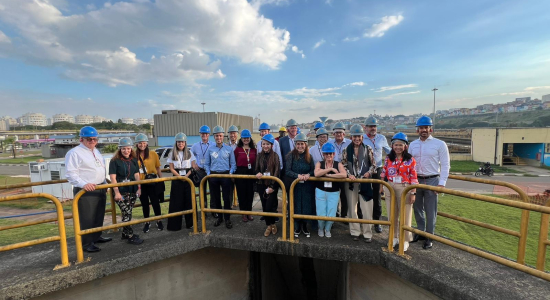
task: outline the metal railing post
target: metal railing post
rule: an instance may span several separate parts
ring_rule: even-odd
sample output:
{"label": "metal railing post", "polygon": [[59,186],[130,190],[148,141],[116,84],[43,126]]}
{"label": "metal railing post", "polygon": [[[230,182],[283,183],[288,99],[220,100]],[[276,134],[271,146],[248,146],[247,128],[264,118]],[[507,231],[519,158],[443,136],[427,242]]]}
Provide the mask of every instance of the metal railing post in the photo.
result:
{"label": "metal railing post", "polygon": [[[537,256],[536,268],[541,271],[545,271],[546,254],[547,246],[550,244],[548,239],[549,223],[549,219],[550,215],[542,212],[541,217],[539,236]],[[546,207],[550,207],[550,200],[546,203]]]}

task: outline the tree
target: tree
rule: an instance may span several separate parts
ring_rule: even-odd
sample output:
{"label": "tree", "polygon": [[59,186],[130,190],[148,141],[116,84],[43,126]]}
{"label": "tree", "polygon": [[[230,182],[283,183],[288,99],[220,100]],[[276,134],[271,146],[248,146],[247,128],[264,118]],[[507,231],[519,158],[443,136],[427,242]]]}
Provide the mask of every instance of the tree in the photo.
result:
{"label": "tree", "polygon": [[7,137],[4,142],[6,145],[6,146],[11,144],[12,146],[12,152],[13,158],[16,158],[16,147],[17,141],[16,143],[15,137]]}
{"label": "tree", "polygon": [[116,144],[109,144],[102,148],[101,151],[103,153],[115,153],[118,149],[118,145]]}

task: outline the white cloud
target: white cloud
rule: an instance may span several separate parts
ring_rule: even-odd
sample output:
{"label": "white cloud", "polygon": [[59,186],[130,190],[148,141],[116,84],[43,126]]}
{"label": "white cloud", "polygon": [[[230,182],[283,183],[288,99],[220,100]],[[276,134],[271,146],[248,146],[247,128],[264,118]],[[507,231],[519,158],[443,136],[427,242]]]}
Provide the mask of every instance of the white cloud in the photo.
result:
{"label": "white cloud", "polygon": [[326,42],[324,39],[322,39],[316,43],[313,47],[313,49],[317,49],[318,48]]}
{"label": "white cloud", "polygon": [[401,14],[396,16],[386,16],[382,18],[380,23],[373,24],[371,28],[366,30],[363,36],[368,38],[381,37],[392,27],[393,27],[399,24],[404,18]]}
{"label": "white cloud", "polygon": [[[27,0],[4,0],[0,12],[0,22],[15,32],[18,42],[8,47],[0,47],[0,55],[21,59],[30,63],[63,68],[65,76],[79,80],[94,80],[112,85],[121,84],[134,84],[146,80],[173,81],[190,81],[223,77],[218,60],[212,60],[211,56],[235,58],[246,64],[257,64],[276,70],[287,59],[285,52],[288,48],[291,35],[288,31],[274,27],[273,21],[262,16],[255,7],[245,0],[221,1],[190,0],[183,2],[178,0],[119,2],[107,4],[100,8],[83,14],[62,13],[52,2]],[[157,49],[159,58],[147,61],[135,54],[141,48]],[[125,67],[145,72],[141,74],[129,74]],[[167,68],[167,75],[163,75],[163,68]],[[82,64],[90,64],[86,69]]]}
{"label": "white cloud", "polygon": [[342,40],[345,42],[354,42],[359,40],[361,38],[357,37],[347,37]]}
{"label": "white cloud", "polygon": [[0,43],[7,43],[7,44],[11,43],[11,39],[5,35],[1,30],[0,32]]}
{"label": "white cloud", "polygon": [[419,86],[416,84],[406,84],[408,85],[403,85],[389,86],[381,87],[377,89],[372,89],[376,92],[383,92],[392,90],[396,90],[408,88],[413,88]]}
{"label": "white cloud", "polygon": [[366,84],[363,82],[352,82],[354,83],[350,83],[343,86],[343,87],[356,86],[363,86]]}
{"label": "white cloud", "polygon": [[538,90],[543,89],[541,90],[546,90],[550,89],[550,86],[539,86],[537,87],[529,87],[525,88],[525,91],[529,91]]}
{"label": "white cloud", "polygon": [[303,54],[303,50],[299,50],[299,48],[297,46],[293,45],[292,44],[291,49],[294,53],[300,54],[302,58],[305,58],[306,57],[304,53]]}

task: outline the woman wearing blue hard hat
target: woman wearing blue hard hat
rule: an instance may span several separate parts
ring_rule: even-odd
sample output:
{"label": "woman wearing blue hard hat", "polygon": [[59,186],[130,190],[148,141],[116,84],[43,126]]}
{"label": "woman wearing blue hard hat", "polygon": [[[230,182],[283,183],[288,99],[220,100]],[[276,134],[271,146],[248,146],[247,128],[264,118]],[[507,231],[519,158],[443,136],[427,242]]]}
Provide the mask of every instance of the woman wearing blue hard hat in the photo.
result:
{"label": "woman wearing blue hard hat", "polygon": [[[196,160],[192,152],[187,147],[187,136],[183,133],[178,133],[175,137],[175,143],[167,161],[170,166],[170,171],[173,176],[182,176],[189,177],[191,173],[191,169],[196,165]],[[191,186],[187,181],[181,180],[173,180],[171,187],[170,196],[169,213],[179,212],[192,209],[192,202],[194,199],[194,190],[193,192],[193,196],[191,196]],[[175,217],[168,218],[167,225],[167,230],[172,231],[178,231],[182,229],[182,222],[183,216],[177,216]],[[191,229],[193,226],[192,214],[185,214],[185,225],[187,229]]]}
{"label": "woman wearing blue hard hat", "polygon": [[[272,134],[267,134],[262,137],[261,144],[262,149],[258,154],[255,164],[255,172],[258,179],[257,186],[257,190],[259,194],[262,206],[264,212],[277,212],[278,204],[278,200],[277,195],[279,187],[278,183],[276,181],[269,179],[261,179],[265,176],[279,177],[280,168],[279,157],[273,150],[273,146],[275,139]],[[277,228],[275,224],[275,217],[265,217],[265,221],[267,226],[263,236],[267,237],[271,234],[277,234]]]}
{"label": "woman wearing blue hard hat", "polygon": [[[245,129],[241,131],[241,136],[234,151],[237,168],[235,174],[244,175],[254,175],[254,165],[256,161],[257,151],[249,129]],[[249,179],[235,179],[235,185],[237,190],[237,194],[239,202],[239,209],[243,211],[252,211],[252,204],[254,196],[254,181]],[[250,215],[242,215],[242,221],[245,222],[252,221],[254,218]]]}
{"label": "woman wearing blue hard hat", "polygon": [[[396,203],[394,212],[394,235],[393,246],[397,248],[399,239],[399,229],[398,225],[401,208],[401,198],[403,190],[406,186],[413,184],[418,184],[417,174],[415,169],[416,165],[416,161],[408,151],[409,142],[407,136],[403,133],[399,132],[393,136],[391,140],[392,148],[391,152],[386,156],[381,176],[382,180],[386,180],[391,185],[395,192]],[[415,189],[407,193],[407,200],[405,208],[405,225],[411,226],[412,220],[412,205],[415,201],[416,193]],[[411,240],[411,232],[405,231],[404,246],[406,252]],[[390,202],[387,196],[386,201],[387,211],[390,212]],[[380,192],[383,192],[383,185],[380,185]],[[391,215],[388,213],[388,217]]]}
{"label": "woman wearing blue hard hat", "polygon": [[[131,138],[122,138],[119,142],[117,151],[111,160],[109,166],[109,171],[110,179],[112,184],[136,181],[140,180],[139,171],[139,167],[137,163],[136,155],[132,148],[133,144]],[[133,185],[129,186],[115,187],[113,189],[115,200],[120,209],[122,216],[122,222],[127,222],[132,220],[132,211],[137,198],[141,193],[141,187],[138,185]],[[128,243],[136,245],[143,243],[143,240],[139,238],[139,235],[134,234],[131,226],[124,226],[122,234],[122,239],[127,239]]]}
{"label": "woman wearing blue hard hat", "polygon": [[[315,190],[316,208],[317,216],[322,216],[335,217],[340,197],[340,183],[336,182],[326,182],[318,182]],[[337,179],[340,178],[346,178],[347,174],[343,164],[334,160],[335,154],[335,146],[330,143],[324,143],[321,150],[324,159],[316,163],[314,173],[316,177],[324,177]],[[334,222],[330,221],[324,221],[318,220],[318,235],[322,237],[326,236],[327,238],[331,238],[331,228]]]}

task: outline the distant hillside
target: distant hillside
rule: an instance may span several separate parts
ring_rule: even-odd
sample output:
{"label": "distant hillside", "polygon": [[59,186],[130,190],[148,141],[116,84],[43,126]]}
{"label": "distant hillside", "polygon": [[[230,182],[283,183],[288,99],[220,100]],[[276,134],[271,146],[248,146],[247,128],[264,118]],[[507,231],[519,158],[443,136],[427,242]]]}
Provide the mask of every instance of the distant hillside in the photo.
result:
{"label": "distant hillside", "polygon": [[436,127],[441,129],[484,127],[543,127],[550,126],[550,110],[536,110],[534,111],[508,113],[499,113],[497,117],[496,113],[477,115],[457,116],[447,117],[440,117],[436,118]]}

